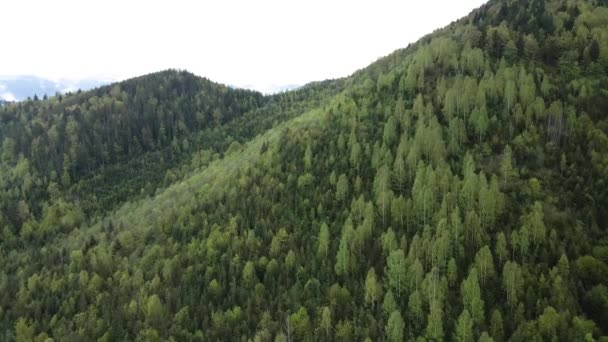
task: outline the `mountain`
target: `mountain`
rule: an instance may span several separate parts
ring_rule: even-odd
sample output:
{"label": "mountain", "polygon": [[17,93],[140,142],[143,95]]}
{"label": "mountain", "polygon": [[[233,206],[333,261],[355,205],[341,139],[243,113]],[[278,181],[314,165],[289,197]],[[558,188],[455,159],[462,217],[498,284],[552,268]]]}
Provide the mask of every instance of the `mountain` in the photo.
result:
{"label": "mountain", "polygon": [[80,93],[0,106],[0,136],[3,141],[0,168],[0,265],[0,328],[4,340],[79,340],[204,341],[208,340],[297,341],[406,340],[427,341],[608,341],[608,192],[608,122],[604,111],[608,106],[608,7],[601,1],[522,0],[491,1],[467,16],[345,78],[313,83],[296,90],[269,96],[221,85],[183,71],[167,70]]}
{"label": "mountain", "polygon": [[72,80],[63,79],[59,80],[51,80],[34,76],[24,75],[22,76],[0,76],[0,99],[7,101],[19,101],[36,96],[41,98],[45,95],[50,96],[59,93],[74,92],[80,90],[86,90],[110,83],[111,81],[94,79]]}

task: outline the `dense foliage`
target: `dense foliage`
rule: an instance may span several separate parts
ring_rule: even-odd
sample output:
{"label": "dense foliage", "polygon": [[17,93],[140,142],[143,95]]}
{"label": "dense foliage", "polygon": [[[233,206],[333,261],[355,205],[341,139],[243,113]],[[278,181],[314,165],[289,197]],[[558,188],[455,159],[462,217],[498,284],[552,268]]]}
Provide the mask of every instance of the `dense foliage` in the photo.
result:
{"label": "dense foliage", "polygon": [[[491,2],[464,18],[342,80],[320,83],[272,97],[214,86],[215,92],[185,85],[207,83],[184,73],[167,72],[72,96],[0,107],[3,143],[0,272],[0,330],[4,339],[28,340],[249,340],[262,341],[321,340],[590,341],[608,338],[608,186],[608,123],[604,111],[608,106],[608,7],[599,1],[515,0]],[[100,111],[87,120],[87,105],[124,92],[125,117],[94,126]],[[77,122],[77,141],[101,135],[73,154],[72,122]],[[137,95],[137,83],[148,84],[152,95],[145,101],[127,100]],[[36,154],[36,139],[44,139],[45,159]],[[48,142],[54,133],[62,148]],[[179,119],[167,122],[169,112]],[[152,101],[157,107],[142,110]]]}

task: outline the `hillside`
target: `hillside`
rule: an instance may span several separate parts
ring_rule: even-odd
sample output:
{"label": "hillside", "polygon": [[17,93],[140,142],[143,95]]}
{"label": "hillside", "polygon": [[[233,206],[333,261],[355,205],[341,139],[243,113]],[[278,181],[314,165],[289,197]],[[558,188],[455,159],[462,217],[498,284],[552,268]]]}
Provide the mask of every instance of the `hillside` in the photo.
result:
{"label": "hillside", "polygon": [[[608,190],[608,121],[604,113],[608,103],[608,7],[601,1],[493,0],[469,15],[341,80],[321,82],[273,97],[227,88],[183,72],[169,71],[62,98],[0,107],[0,134],[3,138],[1,204],[0,332],[5,340],[137,341],[304,341],[401,340],[430,341],[608,341]],[[85,139],[101,149],[69,149]],[[48,151],[37,155],[35,139]],[[139,101],[138,92],[150,94]]]}

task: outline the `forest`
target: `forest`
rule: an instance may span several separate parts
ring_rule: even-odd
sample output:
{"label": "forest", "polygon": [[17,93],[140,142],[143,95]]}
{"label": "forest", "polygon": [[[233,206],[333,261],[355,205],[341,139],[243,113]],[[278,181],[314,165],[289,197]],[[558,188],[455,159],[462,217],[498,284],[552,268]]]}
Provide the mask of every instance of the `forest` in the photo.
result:
{"label": "forest", "polygon": [[180,70],[166,70],[91,90],[0,104],[0,341],[504,341],[608,341],[608,77],[608,4],[599,0],[492,0],[472,13],[344,78],[311,83],[297,90],[270,95],[228,87]]}

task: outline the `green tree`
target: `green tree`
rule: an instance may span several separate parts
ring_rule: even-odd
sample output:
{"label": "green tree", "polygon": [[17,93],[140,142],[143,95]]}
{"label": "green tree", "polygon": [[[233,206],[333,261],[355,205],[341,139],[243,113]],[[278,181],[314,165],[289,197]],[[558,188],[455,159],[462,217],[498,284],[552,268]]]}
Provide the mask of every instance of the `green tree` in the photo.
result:
{"label": "green tree", "polygon": [[148,297],[146,307],[146,317],[151,327],[158,327],[162,326],[165,316],[165,309],[158,296],[154,294]]}
{"label": "green tree", "polygon": [[473,321],[471,318],[467,309],[464,309],[457,321],[455,329],[454,338],[455,341],[464,342],[474,342],[473,335]]}
{"label": "green tree", "polygon": [[310,326],[310,319],[306,308],[301,306],[295,313],[294,313],[289,316],[289,327],[293,332],[296,337],[300,340],[305,340],[309,338],[311,333]]}
{"label": "green tree", "polygon": [[407,312],[409,316],[414,322],[417,329],[422,323],[424,319],[423,302],[419,291],[415,291],[411,293],[408,301]]}
{"label": "green tree", "polygon": [[448,282],[450,286],[453,286],[456,282],[458,278],[458,272],[456,262],[454,258],[451,258],[449,262],[448,263],[447,272]]}
{"label": "green tree", "polygon": [[243,269],[242,274],[243,283],[245,287],[250,289],[254,287],[258,282],[258,280],[253,262],[249,261],[245,264],[245,265]]}
{"label": "green tree", "polygon": [[383,304],[383,310],[387,318],[392,313],[393,311],[398,310],[398,306],[396,302],[393,294],[391,290],[389,289],[386,293],[384,297]]}
{"label": "green tree", "polygon": [[503,186],[506,188],[516,174],[514,165],[513,161],[512,152],[510,146],[506,145],[504,149],[500,165],[500,170],[503,180]]}
{"label": "green tree", "polygon": [[405,257],[404,253],[402,249],[397,249],[392,251],[387,259],[387,268],[386,273],[388,277],[388,281],[391,289],[395,290],[398,298],[402,297],[401,296],[402,290],[406,282],[406,264]]}
{"label": "green tree", "polygon": [[518,303],[519,297],[522,290],[523,284],[523,278],[521,268],[516,262],[507,261],[503,268],[503,285],[507,296],[507,300],[509,304],[514,305]]}
{"label": "green tree", "polygon": [[338,341],[352,341],[353,337],[353,329],[352,324],[350,321],[346,320],[341,320],[343,321],[338,322],[336,329],[335,336]]}
{"label": "green tree", "polygon": [[560,319],[559,315],[553,307],[549,306],[544,309],[542,314],[538,317],[538,323],[540,332],[544,335],[547,340],[552,340],[557,338],[557,330],[560,323]]}
{"label": "green tree", "polygon": [[320,328],[323,333],[323,334],[327,339],[330,335],[330,331],[332,327],[331,311],[330,311],[329,307],[326,306],[322,308],[321,315],[320,324]]}
{"label": "green tree", "polygon": [[2,151],[1,160],[4,162],[11,162],[13,161],[16,147],[16,144],[14,139],[9,137],[6,137],[3,141],[2,147]]}
{"label": "green tree", "polygon": [[495,277],[495,273],[494,262],[493,257],[489,247],[486,245],[479,250],[475,256],[475,267],[480,277],[482,287],[484,286],[487,279]]}
{"label": "green tree", "polygon": [[501,312],[497,309],[494,309],[492,313],[490,325],[490,332],[492,336],[495,341],[499,342],[503,341],[503,333],[504,325],[502,316]]}
{"label": "green tree", "polygon": [[480,336],[478,342],[494,342],[493,338],[485,331],[483,331]]}
{"label": "green tree", "polygon": [[472,112],[469,119],[471,123],[475,129],[479,137],[479,142],[482,142],[482,137],[487,131],[489,124],[489,120],[487,111],[488,110],[484,107],[479,108],[475,107]]}
{"label": "green tree", "polygon": [[443,326],[443,311],[439,302],[435,300],[431,302],[430,307],[430,312],[428,316],[427,323],[426,331],[425,336],[429,339],[438,341],[443,340],[444,335]]}
{"label": "green tree", "polygon": [[334,268],[337,275],[345,277],[349,275],[351,270],[351,234],[343,234],[340,240],[340,242],[336,257],[336,262]]}
{"label": "green tree", "polygon": [[318,244],[317,255],[321,261],[325,261],[329,253],[330,237],[329,228],[327,224],[323,222],[320,227],[318,239]]}
{"label": "green tree", "polygon": [[20,318],[15,324],[15,340],[18,342],[29,342],[34,340],[34,326],[28,323],[28,320],[24,318]]}
{"label": "green tree", "polygon": [[384,125],[383,139],[385,144],[388,146],[393,146],[398,137],[398,125],[397,120],[393,117],[395,116],[389,116],[389,117]]}
{"label": "green tree", "polygon": [[336,185],[336,198],[338,202],[343,203],[345,202],[349,194],[349,185],[348,180],[345,174],[341,174]]}
{"label": "green tree", "polygon": [[498,256],[499,260],[499,265],[502,265],[505,260],[507,260],[508,256],[508,252],[506,238],[504,233],[503,232],[499,232],[496,239],[495,250],[495,254]]}
{"label": "green tree", "polygon": [[368,272],[366,277],[365,284],[365,299],[366,303],[371,304],[373,308],[378,300],[379,300],[382,294],[382,287],[378,282],[376,276],[375,270],[372,266]]}
{"label": "green tree", "polygon": [[484,301],[481,296],[481,290],[479,286],[476,269],[472,268],[467,278],[463,282],[461,286],[461,292],[463,300],[463,305],[467,312],[468,317],[471,312],[470,316],[473,322],[477,325],[483,324],[484,320]]}
{"label": "green tree", "polygon": [[395,342],[403,341],[404,337],[404,329],[405,325],[400,312],[396,310],[391,313],[386,328],[386,332],[387,340]]}
{"label": "green tree", "polygon": [[305,151],[304,157],[303,160],[305,170],[310,171],[312,168],[312,163],[313,159],[312,150],[310,146],[311,145],[308,145]]}

